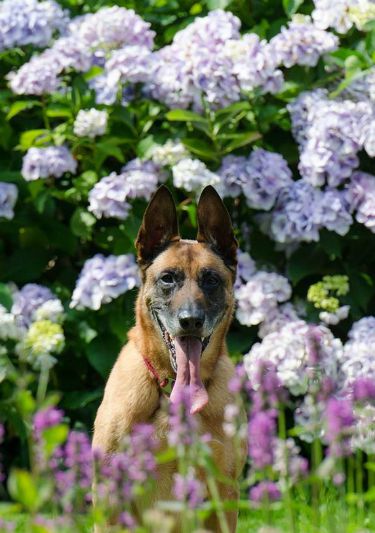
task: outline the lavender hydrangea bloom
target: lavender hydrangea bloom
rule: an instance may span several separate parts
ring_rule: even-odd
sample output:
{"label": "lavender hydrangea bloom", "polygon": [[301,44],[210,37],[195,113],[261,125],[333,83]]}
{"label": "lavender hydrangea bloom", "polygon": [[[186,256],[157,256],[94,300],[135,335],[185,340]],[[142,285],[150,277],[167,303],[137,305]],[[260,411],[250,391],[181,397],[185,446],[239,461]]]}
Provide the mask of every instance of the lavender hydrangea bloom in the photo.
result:
{"label": "lavender hydrangea bloom", "polygon": [[68,172],[75,173],[77,168],[77,162],[72,155],[66,146],[50,146],[45,148],[38,148],[34,147],[29,149],[23,159],[23,163],[21,173],[25,180],[32,181],[41,178],[53,177],[60,178],[64,173]]}
{"label": "lavender hydrangea bloom", "polygon": [[280,154],[271,152],[258,148],[251,153],[246,164],[245,171],[247,175],[247,179],[242,186],[243,192],[247,200],[247,204],[251,207],[256,209],[269,210],[274,204],[278,194],[281,189],[292,184],[292,174],[285,160]]}
{"label": "lavender hydrangea bloom", "polygon": [[128,254],[117,256],[111,255],[107,257],[97,253],[94,257],[86,261],[78,279],[77,283],[72,296],[71,307],[81,309],[86,308],[97,310],[104,304],[108,303],[122,294],[130,290],[139,285],[139,277],[138,268],[135,262],[135,258],[132,254]]}
{"label": "lavender hydrangea bloom", "polygon": [[254,344],[249,352],[244,358],[244,365],[250,380],[254,380],[258,363],[262,360],[270,361],[277,367],[277,374],[283,386],[287,387],[293,395],[306,394],[310,374],[309,369],[313,368],[324,369],[324,374],[336,380],[338,369],[338,363],[342,356],[342,345],[340,340],[333,337],[332,332],[323,326],[319,326],[322,336],[319,353],[320,361],[318,365],[312,365],[307,339],[311,327],[305,322],[300,320],[287,324],[278,331],[269,334],[264,337],[261,343]]}
{"label": "lavender hydrangea bloom", "polygon": [[7,77],[10,86],[13,92],[17,94],[30,94],[39,95],[51,93],[55,91],[60,87],[61,83],[59,76],[65,69],[72,68],[79,71],[85,71],[89,69],[92,63],[91,53],[83,46],[81,42],[77,41],[72,37],[63,37],[55,41],[52,47],[41,54],[37,56],[33,56],[30,61],[24,64],[18,71],[9,73]]}
{"label": "lavender hydrangea bloom", "polygon": [[193,191],[200,192],[206,185],[211,185],[215,186],[220,184],[220,177],[216,174],[212,172],[206,167],[204,163],[197,159],[183,159],[172,167],[173,179],[174,187],[182,188],[190,192]]}
{"label": "lavender hydrangea bloom", "polygon": [[238,197],[243,191],[243,187],[248,178],[246,171],[247,158],[243,156],[228,155],[222,159],[221,166],[216,173],[221,177],[220,192],[223,196]]}
{"label": "lavender hydrangea bloom", "polygon": [[9,220],[14,217],[14,207],[16,203],[18,196],[18,190],[17,186],[11,183],[0,182],[0,218],[5,218]]}
{"label": "lavender hydrangea bloom", "polygon": [[298,321],[300,317],[298,316],[297,311],[293,305],[289,302],[275,307],[269,311],[260,325],[258,332],[258,336],[262,339],[266,337],[268,334],[280,331],[282,328],[290,322]]}
{"label": "lavender hydrangea bloom", "polygon": [[237,304],[236,317],[240,323],[248,326],[258,324],[264,320],[270,312],[277,306],[278,302],[283,302],[287,300],[291,297],[291,287],[287,279],[279,274],[266,272],[262,271],[258,271],[252,275],[247,283],[236,288],[235,291],[235,296]]}
{"label": "lavender hydrangea bloom", "polygon": [[258,219],[261,225],[261,228],[275,240],[282,243],[287,243],[303,241],[318,241],[322,218],[320,204],[321,196],[321,192],[305,181],[301,180],[291,183],[291,185],[281,190],[279,194],[274,208],[271,214],[258,215]]}
{"label": "lavender hydrangea bloom", "polygon": [[37,311],[47,302],[59,301],[55,295],[46,287],[36,284],[31,283],[23,286],[22,289],[14,293],[13,298],[13,304],[10,312],[15,316],[18,323],[23,326],[28,327],[36,318]]}
{"label": "lavender hydrangea bloom", "polygon": [[28,62],[21,66],[19,70],[15,72],[10,72],[7,77],[10,87],[15,94],[26,94],[41,95],[47,93],[52,93],[58,89],[60,82],[58,78],[60,71],[59,66],[51,60],[51,54],[42,54],[38,56],[35,56]]}
{"label": "lavender hydrangea bloom", "polygon": [[79,137],[85,137],[94,138],[97,136],[103,135],[105,132],[107,127],[108,115],[106,111],[102,111],[92,108],[88,110],[80,110],[75,120],[73,127],[74,133]]}
{"label": "lavender hydrangea bloom", "polygon": [[342,236],[346,234],[353,222],[352,216],[349,211],[349,206],[346,200],[345,193],[335,189],[329,189],[323,192],[320,205],[321,207],[321,222],[322,226],[337,233]]}
{"label": "lavender hydrangea bloom", "polygon": [[329,186],[334,187],[341,184],[345,179],[349,178],[353,170],[359,164],[357,153],[363,146],[368,136],[369,127],[373,121],[374,113],[371,103],[367,101],[359,102],[353,102],[349,100],[335,100],[329,99],[325,91],[320,90],[312,93],[302,93],[288,108],[292,116],[293,131],[300,146],[300,159],[299,170],[304,179],[316,186],[321,186],[327,182]]}
{"label": "lavender hydrangea bloom", "polygon": [[224,56],[231,60],[232,68],[232,72],[236,79],[240,90],[246,92],[253,90],[257,88],[261,88],[262,92],[277,93],[281,89],[283,82],[283,76],[281,71],[277,69],[276,57],[272,48],[264,39],[262,42],[256,34],[247,34],[238,39],[231,39],[226,42],[224,48]]}
{"label": "lavender hydrangea bloom", "polygon": [[339,40],[335,35],[318,28],[310,21],[308,17],[296,17],[289,23],[288,27],[282,27],[280,33],[271,39],[270,46],[277,62],[289,68],[295,65],[310,66],[315,66],[321,55],[336,50],[338,46]]}
{"label": "lavender hydrangea bloom", "polygon": [[126,164],[122,169],[122,174],[112,173],[108,176],[101,179],[93,188],[89,194],[89,211],[93,212],[97,218],[107,217],[105,218],[114,217],[123,220],[128,217],[131,207],[130,203],[126,200],[137,198],[142,198],[149,200],[156,188],[159,181],[163,181],[164,177],[159,168],[153,162],[149,161],[144,162],[138,159],[134,159]]}
{"label": "lavender hydrangea bloom", "polygon": [[240,99],[242,91],[248,91],[261,85],[265,91],[276,92],[280,88],[282,80],[281,72],[275,70],[275,65],[265,42],[260,42],[258,37],[253,35],[240,38],[239,31],[240,21],[230,13],[218,9],[209,13],[207,17],[198,18],[186,28],[176,34],[171,45],[164,47],[154,55],[154,68],[146,89],[153,97],[164,102],[170,107],[192,107],[198,111],[203,110],[202,98],[212,108],[220,108]]}
{"label": "lavender hydrangea bloom", "polygon": [[352,177],[347,189],[347,199],[350,206],[350,210],[355,212],[355,219],[360,223],[364,224],[371,232],[375,233],[375,177],[363,172],[355,172]]}
{"label": "lavender hydrangea bloom", "polygon": [[67,12],[63,10],[59,4],[52,0],[45,0],[40,2],[36,0],[4,0],[0,5],[0,51],[18,46],[23,46],[31,44],[37,47],[43,47],[49,44],[55,32],[64,32],[68,22]]}
{"label": "lavender hydrangea bloom", "polygon": [[248,282],[256,272],[256,266],[254,261],[247,252],[244,252],[238,248],[237,253],[237,266],[236,279],[234,287],[239,288],[244,284]]}
{"label": "lavender hydrangea bloom", "polygon": [[132,10],[117,6],[100,8],[96,13],[83,16],[76,19],[70,24],[70,34],[85,44],[89,49],[93,50],[104,49],[102,50],[117,49],[124,46],[133,45],[144,46],[150,49],[153,47],[153,42],[155,33],[150,29],[150,24],[146,22]]}
{"label": "lavender hydrangea bloom", "polygon": [[200,482],[195,473],[193,469],[190,469],[185,477],[180,474],[174,474],[174,478],[173,493],[176,499],[183,502],[187,504],[190,509],[196,509],[203,503],[204,499],[205,492],[204,485]]}
{"label": "lavender hydrangea bloom", "polygon": [[356,379],[365,377],[375,381],[375,361],[373,355],[373,347],[375,340],[375,317],[365,317],[354,323],[348,335],[348,340],[344,346],[344,350],[340,359],[340,384],[341,390],[351,392]]}

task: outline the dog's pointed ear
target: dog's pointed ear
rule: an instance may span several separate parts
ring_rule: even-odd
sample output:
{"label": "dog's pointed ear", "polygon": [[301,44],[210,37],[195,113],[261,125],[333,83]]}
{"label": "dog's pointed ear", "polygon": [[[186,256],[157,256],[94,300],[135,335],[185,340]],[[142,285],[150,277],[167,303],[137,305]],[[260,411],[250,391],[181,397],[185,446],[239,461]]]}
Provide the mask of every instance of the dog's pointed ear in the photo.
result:
{"label": "dog's pointed ear", "polygon": [[237,264],[237,252],[238,244],[235,238],[229,213],[219,195],[212,186],[206,186],[202,192],[198,204],[197,210],[198,228],[197,241],[207,243],[224,261],[229,267],[235,268]]}
{"label": "dog's pointed ear", "polygon": [[145,211],[142,223],[135,242],[135,246],[137,251],[137,258],[138,262],[141,267],[147,266],[169,242],[180,240],[176,208],[172,195],[166,186],[162,185],[157,189]]}

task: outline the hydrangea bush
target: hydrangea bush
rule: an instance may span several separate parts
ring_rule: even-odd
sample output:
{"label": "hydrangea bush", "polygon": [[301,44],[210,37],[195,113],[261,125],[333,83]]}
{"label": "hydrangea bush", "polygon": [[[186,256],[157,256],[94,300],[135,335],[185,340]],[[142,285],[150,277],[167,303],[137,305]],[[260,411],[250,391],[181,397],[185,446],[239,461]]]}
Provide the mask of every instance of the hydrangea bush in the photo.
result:
{"label": "hydrangea bush", "polygon": [[[375,126],[375,8],[372,1],[274,0],[259,2],[203,0],[199,2],[99,2],[95,0],[3,0],[0,4],[0,158],[0,419],[5,424],[4,475],[7,479],[12,465],[27,466],[26,443],[35,442],[36,475],[43,479],[54,473],[55,510],[85,512],[93,464],[118,487],[98,484],[98,491],[110,514],[123,510],[119,521],[126,529],[135,527],[130,502],[135,478],[129,470],[135,441],[130,441],[112,465],[93,456],[84,433],[67,433],[67,421],[80,430],[90,428],[109,371],[134,321],[134,299],[139,280],[133,245],[148,200],[161,182],[170,187],[177,204],[184,237],[196,237],[196,200],[204,186],[211,184],[220,192],[231,214],[239,245],[235,319],[228,336],[230,354],[241,366],[232,387],[245,393],[249,414],[249,466],[244,487],[255,509],[291,500],[294,484],[311,475],[313,499],[330,473],[337,487],[353,495],[350,504],[373,482],[375,293]],[[201,527],[198,510],[206,505],[204,491],[195,474],[201,465],[192,462],[176,475],[174,494],[191,528]],[[142,427],[133,437],[148,458],[138,469],[152,480],[154,470],[153,447],[142,447],[150,430]],[[248,428],[238,421],[239,405],[231,405],[225,415],[225,427],[230,435],[247,435]],[[32,514],[44,506],[20,500],[14,473],[7,490]],[[35,517],[34,528],[71,528],[70,518],[54,526],[46,516]],[[370,466],[353,485],[353,460],[363,465],[365,453]],[[174,527],[153,508],[143,522]],[[178,414],[171,412],[173,448],[180,442]],[[374,499],[371,492],[358,503],[358,512]],[[80,497],[71,491],[79,483]]]}

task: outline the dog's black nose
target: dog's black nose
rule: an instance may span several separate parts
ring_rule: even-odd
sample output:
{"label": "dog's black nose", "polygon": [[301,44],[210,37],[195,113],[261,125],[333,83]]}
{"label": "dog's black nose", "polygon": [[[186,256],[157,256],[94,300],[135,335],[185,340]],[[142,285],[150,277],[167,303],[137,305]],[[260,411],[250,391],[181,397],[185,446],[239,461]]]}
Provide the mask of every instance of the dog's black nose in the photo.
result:
{"label": "dog's black nose", "polygon": [[184,309],[179,311],[178,317],[181,328],[186,331],[193,331],[198,330],[202,328],[204,323],[205,317],[204,310],[199,309],[190,310]]}

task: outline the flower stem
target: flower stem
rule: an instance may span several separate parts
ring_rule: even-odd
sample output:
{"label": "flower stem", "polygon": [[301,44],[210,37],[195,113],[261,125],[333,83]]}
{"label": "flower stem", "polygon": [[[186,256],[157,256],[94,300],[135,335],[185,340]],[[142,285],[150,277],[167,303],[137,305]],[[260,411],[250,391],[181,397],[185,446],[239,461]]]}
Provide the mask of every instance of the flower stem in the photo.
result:
{"label": "flower stem", "polygon": [[207,483],[211,494],[214,501],[220,526],[221,533],[230,533],[230,531],[225,514],[222,508],[222,504],[217,485],[216,480],[210,474],[207,479]]}
{"label": "flower stem", "polygon": [[37,395],[37,403],[38,407],[40,407],[45,399],[48,385],[49,377],[49,369],[44,365],[43,365],[40,372],[38,384]]}

